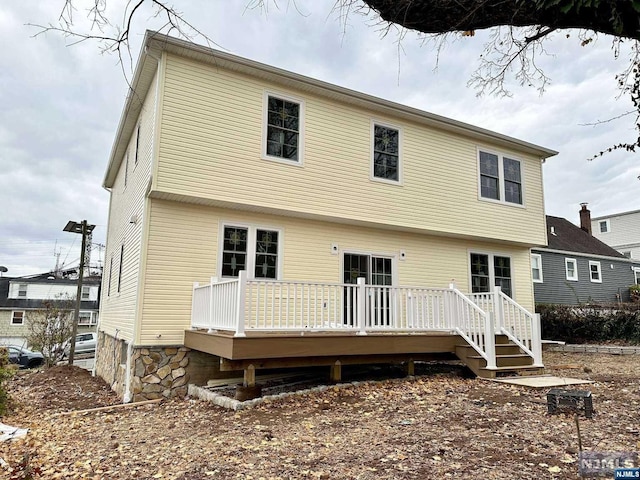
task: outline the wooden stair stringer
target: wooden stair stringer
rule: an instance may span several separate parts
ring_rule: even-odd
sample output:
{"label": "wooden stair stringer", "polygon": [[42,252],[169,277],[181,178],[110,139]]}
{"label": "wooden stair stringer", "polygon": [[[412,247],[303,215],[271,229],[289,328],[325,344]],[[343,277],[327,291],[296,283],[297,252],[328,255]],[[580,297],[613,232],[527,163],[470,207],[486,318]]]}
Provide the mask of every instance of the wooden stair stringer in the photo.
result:
{"label": "wooden stair stringer", "polygon": [[506,344],[503,339],[496,338],[496,360],[497,368],[493,369],[486,368],[486,360],[472,347],[467,343],[456,345],[455,350],[456,356],[477,376],[483,378],[495,378],[499,376],[513,376],[538,375],[544,373],[544,367],[533,366],[533,359],[522,351],[517,345],[510,342]]}

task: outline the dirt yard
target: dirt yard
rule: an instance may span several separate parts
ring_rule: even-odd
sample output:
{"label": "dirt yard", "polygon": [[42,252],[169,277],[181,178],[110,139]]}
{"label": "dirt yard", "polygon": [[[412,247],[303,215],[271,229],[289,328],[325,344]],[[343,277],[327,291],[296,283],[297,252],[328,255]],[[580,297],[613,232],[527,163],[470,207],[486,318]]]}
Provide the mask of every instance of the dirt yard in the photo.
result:
{"label": "dirt yard", "polygon": [[[0,443],[0,478],[19,479],[348,479],[567,479],[577,478],[578,439],[573,416],[547,415],[546,389],[536,390],[457,376],[452,368],[434,369],[431,375],[339,388],[267,403],[250,410],[233,412],[193,399],[167,401],[159,404],[74,415],[59,413],[119,403],[119,399],[98,379],[77,368],[56,367],[47,371],[21,374],[9,383],[11,394],[16,401],[13,412],[0,420],[6,424],[30,429],[26,439]],[[547,353],[544,360],[550,374],[594,380],[595,384],[572,387],[592,391],[596,416],[579,421],[585,451],[640,451],[640,356]]]}

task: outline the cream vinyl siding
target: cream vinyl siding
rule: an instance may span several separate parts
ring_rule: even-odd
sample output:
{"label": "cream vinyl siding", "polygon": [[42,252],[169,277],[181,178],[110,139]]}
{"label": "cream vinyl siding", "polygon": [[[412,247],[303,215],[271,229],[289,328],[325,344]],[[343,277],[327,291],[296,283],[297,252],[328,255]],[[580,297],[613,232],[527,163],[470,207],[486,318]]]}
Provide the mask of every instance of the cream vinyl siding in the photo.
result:
{"label": "cream vinyl siding", "polygon": [[[348,105],[303,91],[288,89],[280,85],[169,54],[167,56],[157,176],[154,180],[154,189],[162,193],[199,197],[203,203],[232,203],[244,208],[249,205],[266,211],[287,210],[297,215],[331,217],[447,235],[490,240],[499,236],[502,241],[533,245],[546,244],[540,159],[491,144],[480,144],[466,137],[397,118],[388,112],[372,111]],[[304,127],[305,137],[302,167],[262,160],[264,91],[279,92],[303,99],[305,103]],[[495,151],[521,160],[524,194],[524,207],[498,204],[479,200],[477,149]],[[392,124],[402,129],[402,185],[371,181],[371,120]]]}
{"label": "cream vinyl siding", "polygon": [[[192,204],[152,199],[147,266],[140,336],[136,342],[143,345],[182,344],[184,331],[190,327],[191,298],[193,282],[207,283],[210,277],[218,275],[218,242],[222,223],[278,228],[282,233],[282,280],[342,282],[342,253],[368,253],[395,256],[394,266],[399,285],[446,287],[454,278],[459,290],[469,292],[469,251],[491,252],[508,256],[512,259],[513,288],[515,300],[533,312],[533,298],[529,249],[486,242],[477,242],[389,230],[375,229],[196,205]],[[331,245],[337,243],[340,253],[336,255],[331,253]],[[406,255],[404,260],[399,259],[401,249]]]}
{"label": "cream vinyl siding", "polygon": [[[124,169],[127,162],[121,162],[119,171],[111,191],[109,222],[100,308],[100,329],[113,336],[117,333],[118,338],[129,340],[134,338],[134,324],[136,313],[142,251],[141,242],[145,222],[144,213],[146,192],[150,182],[152,163],[153,136],[155,120],[155,80],[146,97],[138,121],[141,126],[139,146],[138,162],[135,166],[136,133],[131,136],[127,150],[129,154],[127,185],[124,186]],[[118,294],[118,277],[120,258],[120,249],[124,243],[124,258],[120,291]],[[113,257],[113,269],[109,268]]]}

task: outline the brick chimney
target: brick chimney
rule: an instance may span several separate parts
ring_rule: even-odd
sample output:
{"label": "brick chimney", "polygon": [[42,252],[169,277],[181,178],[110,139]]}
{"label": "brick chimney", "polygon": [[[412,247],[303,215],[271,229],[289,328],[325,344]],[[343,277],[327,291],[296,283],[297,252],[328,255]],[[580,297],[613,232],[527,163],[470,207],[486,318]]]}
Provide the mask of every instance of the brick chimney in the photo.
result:
{"label": "brick chimney", "polygon": [[580,217],[580,225],[581,229],[585,231],[591,235],[592,234],[591,223],[591,217],[590,212],[587,208],[588,203],[581,203],[581,209],[579,213]]}

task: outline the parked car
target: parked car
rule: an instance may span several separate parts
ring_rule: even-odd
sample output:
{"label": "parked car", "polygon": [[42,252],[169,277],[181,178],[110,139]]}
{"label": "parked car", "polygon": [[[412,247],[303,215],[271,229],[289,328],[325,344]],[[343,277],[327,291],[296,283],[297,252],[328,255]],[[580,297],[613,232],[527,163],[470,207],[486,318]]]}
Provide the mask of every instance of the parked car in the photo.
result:
{"label": "parked car", "polygon": [[33,352],[23,347],[12,345],[10,345],[5,347],[7,348],[9,353],[9,362],[18,365],[20,369],[29,368],[36,368],[44,364],[44,356],[39,352]]}
{"label": "parked car", "polygon": [[[75,354],[91,353],[95,352],[97,341],[97,334],[94,332],[90,332],[86,333],[83,333],[76,335],[75,348]],[[68,342],[65,348],[65,356],[68,356],[70,352],[70,346]]]}

